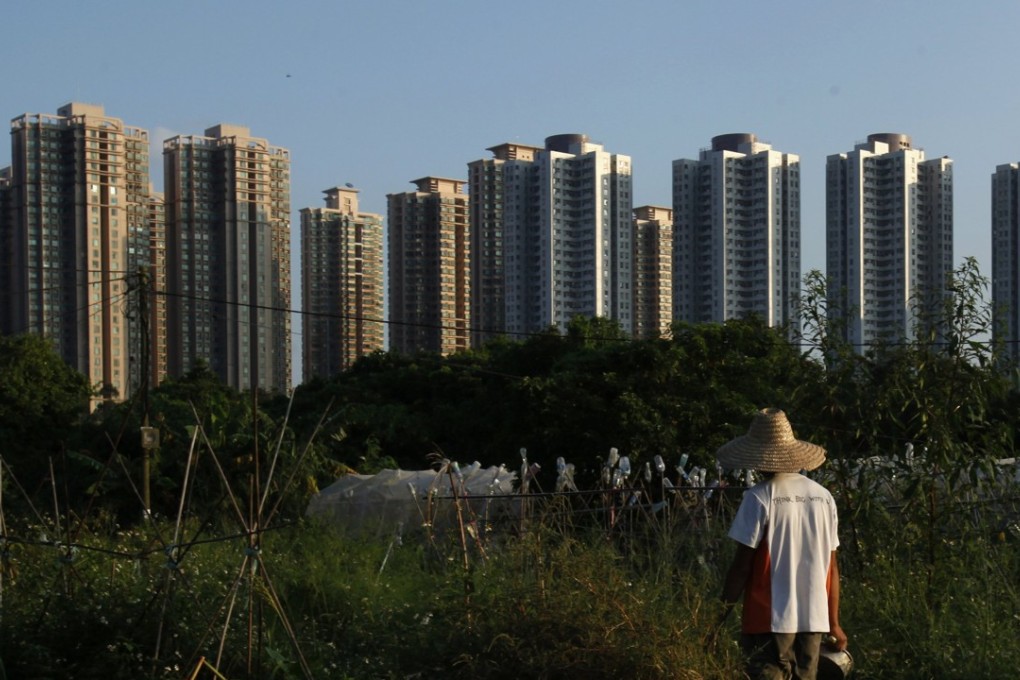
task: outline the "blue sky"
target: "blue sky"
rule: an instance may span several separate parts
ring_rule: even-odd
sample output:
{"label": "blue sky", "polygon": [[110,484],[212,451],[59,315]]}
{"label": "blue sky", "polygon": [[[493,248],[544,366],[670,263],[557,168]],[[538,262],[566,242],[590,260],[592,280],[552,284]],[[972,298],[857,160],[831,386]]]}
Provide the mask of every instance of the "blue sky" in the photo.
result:
{"label": "blue sky", "polygon": [[[716,134],[751,131],[778,150],[802,157],[802,269],[824,269],[824,166],[826,155],[848,151],[871,132],[904,132],[931,157],[948,156],[954,160],[956,260],[976,256],[985,275],[990,276],[990,175],[998,164],[1020,161],[1019,2],[1000,0],[972,2],[894,0],[733,2],[665,0],[422,1],[226,1],[52,0],[44,3],[12,2],[4,10],[0,46],[0,116],[7,120],[26,112],[51,113],[69,100],[103,104],[107,114],[148,130],[155,142],[153,178],[161,179],[159,144],[173,134],[199,134],[217,122],[237,123],[291,151],[293,228],[297,237],[299,208],[322,206],[322,190],[349,182],[360,188],[361,209],[385,214],[385,194],[409,190],[410,180],[427,175],[466,178],[466,163],[489,155],[485,148],[508,140],[540,145],[547,135],[577,131],[634,160],[634,204],[670,205],[671,160],[694,157]],[[10,136],[0,134],[0,166],[10,163]]]}

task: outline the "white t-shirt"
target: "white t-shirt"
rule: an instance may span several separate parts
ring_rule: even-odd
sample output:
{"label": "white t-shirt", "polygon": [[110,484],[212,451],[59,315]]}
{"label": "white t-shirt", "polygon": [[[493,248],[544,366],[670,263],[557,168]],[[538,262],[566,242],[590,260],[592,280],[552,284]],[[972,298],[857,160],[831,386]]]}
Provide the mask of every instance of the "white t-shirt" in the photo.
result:
{"label": "white t-shirt", "polygon": [[730,538],[756,550],[751,577],[746,585],[743,612],[743,633],[766,633],[825,632],[829,630],[828,599],[831,553],[839,546],[837,511],[833,496],[823,487],[799,473],[777,473],[773,477],[746,490],[729,533]]}

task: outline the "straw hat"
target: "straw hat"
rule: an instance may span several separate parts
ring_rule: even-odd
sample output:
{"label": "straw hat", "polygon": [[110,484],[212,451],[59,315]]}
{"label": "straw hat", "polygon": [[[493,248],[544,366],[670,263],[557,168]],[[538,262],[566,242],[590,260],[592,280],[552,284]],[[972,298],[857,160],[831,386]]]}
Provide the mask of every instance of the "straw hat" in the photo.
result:
{"label": "straw hat", "polygon": [[747,434],[733,439],[718,449],[716,457],[723,466],[732,469],[750,469],[766,472],[798,472],[802,470],[812,470],[820,466],[825,460],[825,448],[795,438],[792,428],[784,412],[776,408],[766,408],[756,413]]}

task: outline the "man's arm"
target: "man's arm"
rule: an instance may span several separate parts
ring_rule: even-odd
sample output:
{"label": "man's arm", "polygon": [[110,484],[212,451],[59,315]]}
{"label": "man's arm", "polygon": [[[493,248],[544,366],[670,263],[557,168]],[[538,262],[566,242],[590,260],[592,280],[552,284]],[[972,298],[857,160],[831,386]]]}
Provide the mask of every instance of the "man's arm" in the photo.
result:
{"label": "man's arm", "polygon": [[839,574],[836,550],[832,551],[830,559],[830,569],[831,575],[828,596],[828,613],[829,618],[830,634],[835,640],[835,645],[838,649],[842,650],[846,649],[848,642],[847,637],[840,625],[839,620],[840,593]]}
{"label": "man's arm", "polygon": [[739,542],[734,557],[725,578],[721,599],[724,607],[718,619],[705,640],[706,648],[714,648],[719,633],[734,606],[744,589],[750,574],[753,562],[754,550]]}
{"label": "man's arm", "polygon": [[740,597],[747,583],[752,567],[755,550],[743,544],[738,543],[732,562],[725,579],[722,595],[722,599],[725,609],[723,615],[723,621]]}

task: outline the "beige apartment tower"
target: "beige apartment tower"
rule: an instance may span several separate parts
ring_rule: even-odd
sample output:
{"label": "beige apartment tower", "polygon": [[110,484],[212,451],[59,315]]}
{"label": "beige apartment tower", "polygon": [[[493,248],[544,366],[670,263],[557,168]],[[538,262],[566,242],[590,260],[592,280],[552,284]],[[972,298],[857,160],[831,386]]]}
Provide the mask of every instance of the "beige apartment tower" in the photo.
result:
{"label": "beige apartment tower", "polygon": [[164,141],[167,297],[167,368],[169,376],[182,376],[203,361],[230,387],[240,390],[286,391],[291,385],[290,304],[290,152],[252,135],[247,127],[223,124],[207,129],[204,136],[178,136]]}
{"label": "beige apartment tower", "polygon": [[0,243],[0,285],[6,293],[0,312],[0,331],[10,334],[34,333],[51,339],[62,358],[88,378],[101,400],[124,400],[142,384],[147,365],[141,354],[143,350],[138,281],[140,269],[147,266],[149,249],[148,202],[149,133],[106,115],[103,106],[73,102],[59,108],[56,114],[25,114],[11,121],[12,167],[5,172],[7,215]]}
{"label": "beige apartment tower", "polygon": [[429,176],[414,181],[416,191],[388,195],[388,211],[390,348],[409,354],[420,351],[449,354],[468,347],[470,322],[469,301],[470,291],[469,196],[464,192],[466,181]]}
{"label": "beige apartment tower", "polygon": [[634,282],[633,288],[634,310],[634,338],[651,339],[668,336],[672,319],[672,267],[673,227],[672,210],[666,207],[647,205],[634,208],[634,262],[633,266]]}
{"label": "beige apartment tower", "polygon": [[358,189],[347,186],[325,190],[325,208],[305,208],[301,210],[302,290],[303,329],[302,336],[303,380],[315,377],[329,378],[347,369],[360,357],[384,348],[383,294],[384,288],[383,217],[377,214],[359,212]]}
{"label": "beige apartment tower", "polygon": [[480,346],[487,341],[504,333],[506,328],[506,274],[504,231],[504,201],[506,196],[504,174],[505,164],[514,162],[533,163],[542,148],[514,143],[504,143],[487,149],[493,156],[468,163],[470,195],[471,290],[472,346]]}

